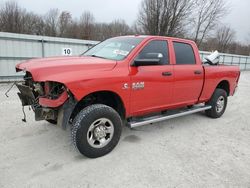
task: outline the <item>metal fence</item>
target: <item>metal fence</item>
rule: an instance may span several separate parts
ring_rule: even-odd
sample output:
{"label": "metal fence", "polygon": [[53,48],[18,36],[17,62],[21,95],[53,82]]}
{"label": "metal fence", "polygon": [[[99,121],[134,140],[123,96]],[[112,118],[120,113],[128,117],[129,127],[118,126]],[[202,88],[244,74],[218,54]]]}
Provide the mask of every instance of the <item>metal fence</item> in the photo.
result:
{"label": "metal fence", "polygon": [[28,59],[37,58],[56,56],[67,55],[78,55],[82,53],[92,46],[99,42],[97,41],[93,41],[72,39],[53,37],[38,36],[32,35],[16,34],[10,33],[0,32],[0,81],[6,81],[20,78],[22,75],[22,73],[15,73],[15,65],[20,62]]}
{"label": "metal fence", "polygon": [[[236,65],[240,66],[240,69],[243,70],[250,70],[250,56],[235,55],[233,54],[220,53],[220,56],[219,60],[220,64],[229,65]],[[200,55],[202,60],[207,56],[211,54],[211,52],[201,51],[200,50]]]}
{"label": "metal fence", "polygon": [[[94,41],[73,39],[40,36],[19,34],[0,32],[0,81],[8,81],[17,79],[21,77],[23,73],[15,73],[15,65],[21,61],[33,58],[49,57],[53,56],[70,55],[78,55],[82,53],[92,46],[98,43],[98,41]],[[239,65],[242,70],[250,70],[250,56],[244,56],[228,54],[221,53],[220,60],[221,64],[234,65]],[[202,59],[206,56],[210,54],[210,52],[201,51],[200,54]]]}

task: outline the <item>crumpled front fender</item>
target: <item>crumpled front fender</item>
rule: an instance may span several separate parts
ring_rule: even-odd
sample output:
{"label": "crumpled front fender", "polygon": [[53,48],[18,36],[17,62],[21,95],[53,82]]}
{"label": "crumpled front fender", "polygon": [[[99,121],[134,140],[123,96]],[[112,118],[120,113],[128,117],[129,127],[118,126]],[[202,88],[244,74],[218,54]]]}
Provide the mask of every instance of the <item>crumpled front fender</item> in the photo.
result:
{"label": "crumpled front fender", "polygon": [[50,99],[43,97],[39,98],[39,104],[44,107],[46,107],[55,108],[60,106],[64,104],[65,102],[69,97],[67,91],[65,91],[58,97],[60,98],[54,99]]}

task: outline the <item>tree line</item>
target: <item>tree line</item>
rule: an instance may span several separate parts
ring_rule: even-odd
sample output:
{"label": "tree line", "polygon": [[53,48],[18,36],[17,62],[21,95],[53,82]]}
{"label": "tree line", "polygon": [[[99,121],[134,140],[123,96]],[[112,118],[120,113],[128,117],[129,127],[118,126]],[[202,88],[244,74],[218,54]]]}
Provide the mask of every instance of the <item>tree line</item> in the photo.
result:
{"label": "tree line", "polygon": [[236,39],[236,32],[229,26],[221,23],[221,19],[228,14],[228,7],[225,0],[143,0],[139,8],[137,17],[133,25],[129,26],[124,19],[118,19],[108,23],[104,23],[96,22],[94,15],[88,11],[84,11],[79,18],[73,18],[71,13],[67,11],[60,11],[57,9],[50,9],[46,14],[42,15],[36,14],[20,7],[18,3],[14,1],[8,1],[1,5],[0,10],[0,31],[4,32],[8,32],[48,36],[73,38],[89,40],[96,40],[101,41],[111,37],[132,34],[136,34],[159,35],[186,38],[194,40],[200,49],[210,51],[218,49],[221,52],[249,55],[250,49],[250,45],[240,44]]}

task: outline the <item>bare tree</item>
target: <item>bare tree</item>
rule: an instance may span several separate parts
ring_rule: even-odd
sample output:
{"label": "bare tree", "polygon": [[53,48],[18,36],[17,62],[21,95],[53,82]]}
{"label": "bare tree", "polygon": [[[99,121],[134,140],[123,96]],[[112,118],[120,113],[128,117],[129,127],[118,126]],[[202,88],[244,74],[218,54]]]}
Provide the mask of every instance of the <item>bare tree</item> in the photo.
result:
{"label": "bare tree", "polygon": [[82,38],[80,36],[80,29],[79,22],[76,18],[74,21],[73,19],[70,25],[69,25],[67,37],[74,38],[78,38],[78,39]]}
{"label": "bare tree", "polygon": [[104,40],[108,38],[119,36],[132,34],[132,32],[130,28],[126,23],[124,20],[114,20],[114,21],[108,24],[109,23],[97,23],[94,25],[94,29],[93,38],[96,40],[100,40],[100,41]]}
{"label": "bare tree", "polygon": [[194,41],[200,46],[203,41],[208,35],[210,33],[215,30],[216,25],[217,25],[220,18],[226,14],[226,8],[224,0],[196,0],[195,5],[192,16],[192,26],[194,29]]}
{"label": "bare tree", "polygon": [[70,12],[64,11],[62,12],[61,13],[59,17],[58,23],[59,35],[61,37],[69,37],[70,35],[70,30],[69,32],[72,22],[72,17]]}
{"label": "bare tree", "polygon": [[93,37],[94,28],[94,24],[95,20],[93,14],[90,12],[87,11],[83,13],[80,18],[79,29],[80,27],[80,38],[88,40],[93,38],[92,35]]}
{"label": "bare tree", "polygon": [[95,40],[102,41],[106,39],[111,37],[112,36],[111,29],[108,23],[95,23],[94,30],[93,39]]}
{"label": "bare tree", "polygon": [[226,52],[227,49],[229,44],[234,40],[235,35],[235,31],[231,28],[227,26],[223,26],[219,28],[218,29],[216,32],[216,37],[218,46],[218,50],[222,52]]}
{"label": "bare tree", "polygon": [[185,22],[185,21],[190,13],[194,4],[192,0],[144,0],[141,5],[141,8],[139,12],[138,19],[138,23],[142,28],[145,34],[160,35],[176,36],[182,34]]}
{"label": "bare tree", "polygon": [[[228,43],[224,51],[221,52],[224,52],[232,54],[247,55],[248,57],[250,50],[250,49],[248,45],[244,45],[239,42],[233,40],[229,43]],[[215,35],[215,37],[209,37],[203,44],[200,49],[202,50],[209,51],[213,51],[218,49],[218,40]]]}
{"label": "bare tree", "polygon": [[20,8],[16,2],[12,1],[7,1],[0,9],[0,30],[2,31],[9,32],[13,32],[18,33],[22,32],[22,31],[23,14],[25,14],[25,10]]}
{"label": "bare tree", "polygon": [[138,26],[138,21],[136,21],[132,24],[131,29],[132,33],[137,34],[144,34],[144,32],[141,26],[139,24]]}
{"label": "bare tree", "polygon": [[31,12],[24,14],[22,18],[23,22],[22,20],[22,33],[38,35],[43,35],[44,33],[44,27],[45,25],[42,16],[37,15]]}
{"label": "bare tree", "polygon": [[44,23],[45,21],[45,35],[52,36],[57,36],[58,34],[58,28],[59,14],[59,10],[57,9],[50,9],[45,16]]}
{"label": "bare tree", "polygon": [[241,44],[242,43],[236,42],[232,42],[232,43],[228,45],[228,52],[233,54],[244,55],[249,56],[250,50],[249,46]]}
{"label": "bare tree", "polygon": [[126,23],[124,20],[114,20],[110,25],[109,23],[110,30],[111,28],[111,33],[112,37],[114,36],[118,36],[127,35],[131,33],[131,29],[130,28]]}

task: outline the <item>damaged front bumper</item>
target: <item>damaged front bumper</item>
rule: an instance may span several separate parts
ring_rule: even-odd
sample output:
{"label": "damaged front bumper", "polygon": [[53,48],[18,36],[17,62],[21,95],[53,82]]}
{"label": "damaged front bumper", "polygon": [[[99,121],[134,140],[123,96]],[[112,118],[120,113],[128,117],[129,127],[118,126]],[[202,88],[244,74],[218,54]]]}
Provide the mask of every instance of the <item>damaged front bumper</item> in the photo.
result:
{"label": "damaged front bumper", "polygon": [[22,103],[22,106],[26,106],[33,105],[35,102],[35,97],[33,93],[31,88],[28,86],[21,84],[16,84],[16,85],[20,92],[17,93]]}
{"label": "damaged front bumper", "polygon": [[19,90],[18,95],[21,101],[23,107],[26,106],[31,106],[35,114],[35,119],[36,121],[45,120],[55,120],[62,128],[66,129],[67,126],[69,122],[71,114],[74,108],[76,103],[73,97],[69,95],[67,91],[66,90],[61,93],[57,98],[53,99],[48,98],[44,96],[40,96],[35,92],[33,88],[24,84],[17,84],[16,85]]}

